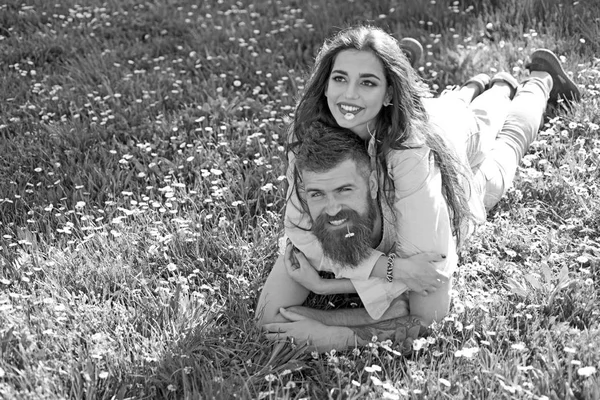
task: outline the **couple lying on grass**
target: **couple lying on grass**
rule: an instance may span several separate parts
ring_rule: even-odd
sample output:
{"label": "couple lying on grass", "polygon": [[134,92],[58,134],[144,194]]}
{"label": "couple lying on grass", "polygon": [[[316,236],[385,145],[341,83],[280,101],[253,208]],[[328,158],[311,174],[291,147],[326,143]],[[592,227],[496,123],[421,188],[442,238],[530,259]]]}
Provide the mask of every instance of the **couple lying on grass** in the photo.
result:
{"label": "couple lying on grass", "polygon": [[[436,98],[427,97],[409,60],[396,40],[379,28],[360,26],[341,31],[325,42],[316,58],[312,73],[297,106],[288,139],[288,199],[285,215],[286,246],[266,280],[257,304],[257,320],[271,340],[290,338],[298,343],[308,342],[316,350],[344,349],[369,343],[375,335],[380,341],[390,339],[409,350],[411,340],[423,333],[432,322],[443,318],[449,310],[452,276],[458,264],[457,249],[511,185],[519,162],[537,136],[547,105],[580,99],[579,91],[550,50],[540,49],[530,54],[529,77],[520,83],[508,73],[501,72],[491,78],[484,74],[476,75],[457,90],[447,92]],[[302,306],[311,291],[320,294],[357,293],[365,308],[322,310]],[[317,271],[332,271],[336,279],[323,279]],[[413,63],[419,59],[409,52]]]}

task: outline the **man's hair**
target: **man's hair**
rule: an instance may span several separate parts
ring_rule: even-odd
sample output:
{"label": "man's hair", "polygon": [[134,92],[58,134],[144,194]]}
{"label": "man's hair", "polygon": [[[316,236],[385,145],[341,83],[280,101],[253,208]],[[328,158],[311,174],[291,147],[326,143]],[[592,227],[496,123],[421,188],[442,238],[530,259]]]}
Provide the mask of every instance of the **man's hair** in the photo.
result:
{"label": "man's hair", "polygon": [[295,157],[295,168],[299,175],[305,171],[315,172],[319,173],[328,171],[334,168],[343,162],[349,159],[355,161],[362,175],[368,177],[370,170],[370,159],[366,147],[366,143],[357,135],[348,129],[339,127],[332,127],[319,122],[315,122],[308,127],[301,140],[295,142],[290,145],[290,149],[293,153]]}
{"label": "man's hair", "polygon": [[[354,160],[363,179],[368,179],[371,171],[370,158],[366,146],[366,142],[350,130],[342,127],[334,127],[318,122],[314,122],[310,125],[306,126],[301,139],[288,144],[288,158],[292,153],[295,158],[293,172],[293,183],[295,192],[305,212],[309,213],[305,198],[302,194],[303,188],[302,173],[306,171],[320,173],[330,171],[346,160]],[[288,159],[288,163],[292,161]]]}

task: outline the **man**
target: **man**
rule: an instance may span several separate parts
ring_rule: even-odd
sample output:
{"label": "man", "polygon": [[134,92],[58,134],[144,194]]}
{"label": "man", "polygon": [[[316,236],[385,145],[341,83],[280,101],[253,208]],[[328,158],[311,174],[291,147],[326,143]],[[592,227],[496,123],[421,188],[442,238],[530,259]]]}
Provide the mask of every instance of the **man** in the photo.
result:
{"label": "man", "polygon": [[[302,187],[301,197],[312,219],[312,230],[322,246],[324,255],[352,268],[367,256],[369,248],[376,249],[386,254],[392,254],[395,242],[394,225],[394,216],[380,190],[376,171],[371,171],[371,161],[361,138],[348,130],[316,124],[309,137],[296,148],[296,167]],[[392,339],[396,342],[410,345],[410,339],[418,336],[432,320],[428,317],[409,315],[409,295],[399,294],[379,319],[375,320],[363,309],[351,309],[326,311],[311,309],[301,306],[308,296],[309,290],[290,276],[295,272],[288,267],[293,253],[299,264],[296,268],[312,270],[303,256],[288,245],[285,254],[279,257],[266,282],[258,302],[257,313],[259,324],[263,326],[269,338],[291,337],[299,341],[309,341],[310,345],[319,350],[340,349],[368,343],[374,335],[380,340]],[[441,275],[435,275],[438,290],[433,295],[410,298],[411,302],[421,302],[440,318],[448,312],[450,281]],[[394,287],[398,282],[388,283],[383,277],[390,274],[389,270],[372,270],[371,276],[380,281],[370,286]],[[337,293],[356,291],[347,279],[342,284],[329,279],[330,285],[337,285]],[[405,287],[396,293],[406,292]]]}

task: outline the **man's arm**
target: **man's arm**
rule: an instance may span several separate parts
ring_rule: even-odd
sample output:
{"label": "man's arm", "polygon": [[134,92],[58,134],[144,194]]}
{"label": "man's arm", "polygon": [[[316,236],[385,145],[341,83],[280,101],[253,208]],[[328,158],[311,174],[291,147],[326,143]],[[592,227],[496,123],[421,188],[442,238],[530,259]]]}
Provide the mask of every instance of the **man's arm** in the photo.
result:
{"label": "man's arm", "polygon": [[408,304],[407,298],[400,296],[392,302],[390,306],[385,312],[380,319],[376,320],[371,317],[365,308],[326,310],[321,310],[300,306],[294,306],[287,308],[287,310],[330,326],[341,326],[352,327],[375,324],[382,321],[402,317],[409,315]]}
{"label": "man's arm", "polygon": [[299,306],[305,301],[309,293],[307,289],[293,280],[288,274],[284,262],[284,256],[280,255],[277,260],[266,281],[260,294],[256,310],[257,323],[262,326],[267,323],[288,321],[280,315],[279,309],[292,306]]}
{"label": "man's arm", "polygon": [[365,345],[372,341],[375,336],[378,341],[390,340],[399,346],[403,353],[412,351],[412,341],[418,337],[424,335],[427,330],[421,323],[420,319],[410,316],[405,316],[377,322],[373,324],[352,327],[340,326],[330,326],[282,308],[281,315],[291,322],[265,324],[264,327],[267,332],[266,336],[271,340],[277,341],[290,338],[299,344],[308,343],[309,347],[322,352],[334,349],[341,351],[359,345]]}

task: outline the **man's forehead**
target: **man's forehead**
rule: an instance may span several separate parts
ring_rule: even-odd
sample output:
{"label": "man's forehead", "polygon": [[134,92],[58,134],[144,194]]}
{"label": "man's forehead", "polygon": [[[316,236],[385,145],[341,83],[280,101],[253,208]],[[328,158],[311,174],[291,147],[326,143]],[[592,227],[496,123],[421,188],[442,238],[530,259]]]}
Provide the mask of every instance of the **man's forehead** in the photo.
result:
{"label": "man's forehead", "polygon": [[355,161],[351,159],[339,163],[336,167],[329,170],[316,172],[312,171],[302,171],[302,178],[306,191],[311,188],[326,189],[332,189],[342,186],[351,184],[357,186],[364,184],[366,180],[361,170]]}

